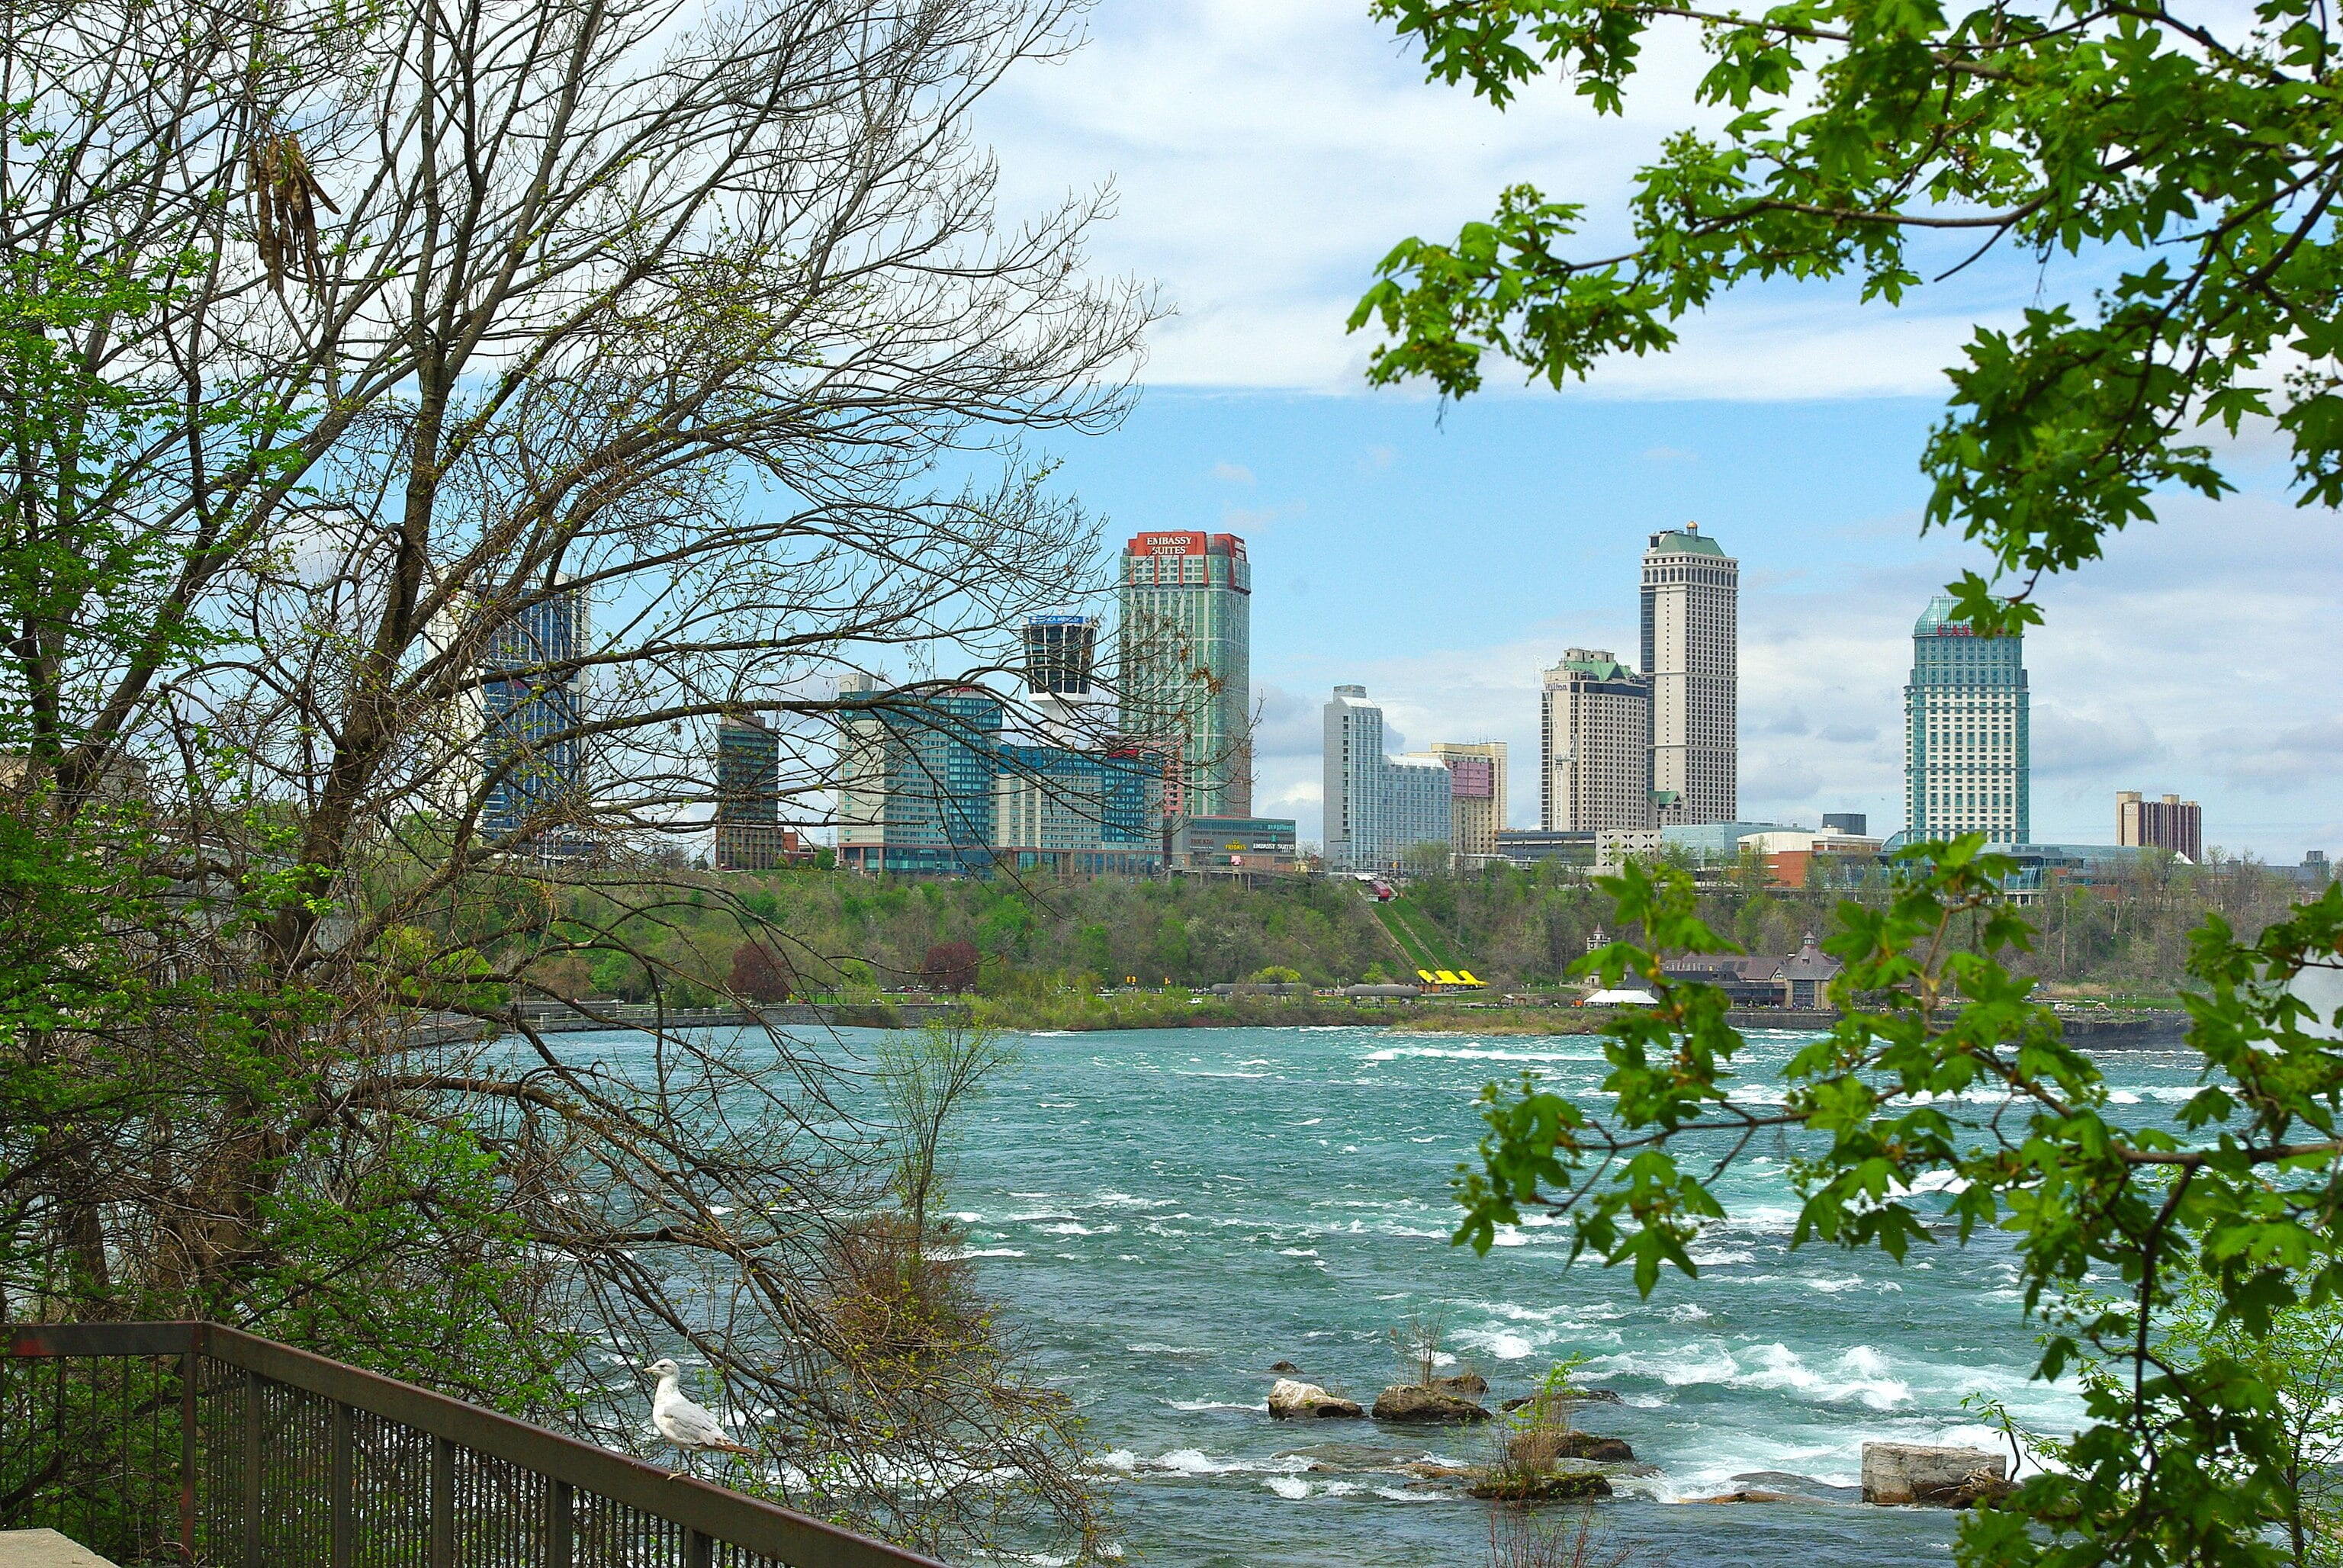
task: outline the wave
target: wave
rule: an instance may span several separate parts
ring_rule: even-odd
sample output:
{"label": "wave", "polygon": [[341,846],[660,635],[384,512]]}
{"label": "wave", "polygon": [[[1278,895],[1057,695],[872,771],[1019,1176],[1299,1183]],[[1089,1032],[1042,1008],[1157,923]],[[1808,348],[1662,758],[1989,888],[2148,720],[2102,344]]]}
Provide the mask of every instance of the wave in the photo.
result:
{"label": "wave", "polygon": [[1173,1409],[1190,1412],[1218,1410],[1233,1411],[1259,1413],[1267,1409],[1263,1403],[1248,1403],[1207,1400],[1163,1400],[1164,1403]]}
{"label": "wave", "polygon": [[1220,1353],[1217,1347],[1183,1347],[1154,1342],[1142,1342],[1127,1345],[1124,1349],[1131,1353],[1181,1355],[1212,1355]]}
{"label": "wave", "polygon": [[1603,1059],[1599,1054],[1582,1051],[1528,1051],[1483,1048],[1404,1047],[1386,1047],[1364,1055],[1363,1062],[1388,1062],[1405,1058],[1524,1062],[1575,1062],[1600,1063]]}
{"label": "wave", "polygon": [[1719,1341],[1704,1340],[1664,1352],[1630,1351],[1598,1358],[1587,1364],[1589,1376],[1650,1378],[1674,1387],[1709,1385],[1779,1392],[1802,1400],[1840,1404],[1855,1402],[1883,1412],[1913,1402],[1914,1394],[1908,1381],[1892,1374],[1880,1353],[1867,1346],[1853,1346],[1823,1369],[1810,1366],[1803,1356],[1780,1342],[1731,1349]]}

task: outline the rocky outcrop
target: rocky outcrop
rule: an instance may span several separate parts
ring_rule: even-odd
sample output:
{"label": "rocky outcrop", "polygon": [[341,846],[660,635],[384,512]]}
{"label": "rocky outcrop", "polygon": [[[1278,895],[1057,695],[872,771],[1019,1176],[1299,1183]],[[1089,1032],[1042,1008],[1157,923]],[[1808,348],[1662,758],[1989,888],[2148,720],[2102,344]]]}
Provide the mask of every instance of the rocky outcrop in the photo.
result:
{"label": "rocky outcrop", "polygon": [[1984,1450],[1885,1442],[1865,1442],[1861,1449],[1862,1495],[1865,1503],[1885,1505],[1925,1505],[1962,1508],[2010,1492],[2006,1456]]}
{"label": "rocky outcrop", "polygon": [[1614,1491],[1605,1476],[1591,1469],[1560,1469],[1539,1472],[1526,1472],[1505,1469],[1487,1473],[1466,1486],[1467,1494],[1479,1499],[1520,1503],[1571,1500],[1611,1496]]}
{"label": "rocky outcrop", "polygon": [[1489,1387],[1486,1378],[1478,1372],[1469,1372],[1451,1377],[1435,1377],[1426,1385],[1437,1391],[1463,1395],[1478,1395],[1487,1393]]}
{"label": "rocky outcrop", "polygon": [[1272,1387],[1267,1399],[1270,1415],[1279,1419],[1360,1418],[1366,1413],[1356,1402],[1332,1394],[1321,1386],[1282,1377]]}
{"label": "rocky outcrop", "polygon": [[1623,1398],[1614,1391],[1604,1389],[1574,1389],[1556,1395],[1535,1394],[1512,1398],[1503,1402],[1501,1408],[1508,1412],[1544,1401],[1550,1404],[1565,1405],[1594,1402],[1620,1403]]}
{"label": "rocky outcrop", "polygon": [[1403,1384],[1386,1387],[1375,1401],[1371,1412],[1377,1421],[1417,1424],[1466,1424],[1492,1420],[1492,1413],[1486,1408],[1462,1395],[1418,1384]]}
{"label": "rocky outcrop", "polygon": [[1549,1426],[1533,1428],[1513,1433],[1507,1442],[1506,1454],[1509,1464],[1521,1469],[1543,1469],[1560,1460],[1584,1461],[1600,1463],[1628,1463],[1635,1460],[1631,1447],[1625,1441],[1565,1428]]}
{"label": "rocky outcrop", "polygon": [[1302,1369],[1289,1361],[1282,1360],[1273,1363],[1268,1370],[1272,1372],[1299,1376]]}

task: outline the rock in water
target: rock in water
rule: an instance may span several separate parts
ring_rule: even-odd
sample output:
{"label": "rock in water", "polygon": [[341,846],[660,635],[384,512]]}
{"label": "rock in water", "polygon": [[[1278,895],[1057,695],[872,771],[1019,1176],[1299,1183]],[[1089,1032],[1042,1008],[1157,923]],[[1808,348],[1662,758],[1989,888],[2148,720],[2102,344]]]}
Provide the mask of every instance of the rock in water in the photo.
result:
{"label": "rock in water", "polygon": [[1634,1462],[1634,1457],[1631,1447],[1625,1441],[1559,1427],[1538,1427],[1513,1433],[1507,1444],[1507,1460],[1515,1469],[1536,1470],[1551,1466],[1556,1460],[1575,1460],[1604,1463]]}
{"label": "rock in water", "polygon": [[1375,1420],[1395,1422],[1466,1424],[1493,1419],[1490,1412],[1473,1401],[1433,1388],[1407,1384],[1386,1387],[1375,1401],[1371,1412]]}
{"label": "rock in water", "polygon": [[1433,1378],[1428,1386],[1437,1391],[1464,1395],[1476,1395],[1487,1392],[1489,1385],[1485,1378],[1478,1372],[1468,1372],[1455,1376]]}
{"label": "rock in water", "polygon": [[1276,1373],[1300,1375],[1301,1369],[1290,1361],[1282,1360],[1273,1363],[1268,1371]]}
{"label": "rock in water", "polygon": [[1964,1507],[2009,1491],[2006,1456],[1983,1450],[1884,1442],[1865,1442],[1861,1452],[1862,1494],[1865,1503],[1885,1505],[1924,1505]]}
{"label": "rock in water", "polygon": [[1320,1386],[1282,1377],[1272,1387],[1268,1397],[1269,1412],[1277,1419],[1362,1417],[1365,1412],[1356,1402],[1334,1396]]}
{"label": "rock in water", "polygon": [[1491,1472],[1466,1486],[1467,1494],[1479,1499],[1520,1503],[1581,1499],[1613,1495],[1613,1488],[1601,1473],[1589,1470],[1558,1470],[1545,1473]]}

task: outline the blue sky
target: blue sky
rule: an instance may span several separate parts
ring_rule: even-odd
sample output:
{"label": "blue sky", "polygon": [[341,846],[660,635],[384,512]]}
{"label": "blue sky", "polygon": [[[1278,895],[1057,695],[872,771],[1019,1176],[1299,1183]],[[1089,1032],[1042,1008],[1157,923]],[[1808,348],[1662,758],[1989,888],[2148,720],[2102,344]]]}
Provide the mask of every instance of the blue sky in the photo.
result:
{"label": "blue sky", "polygon": [[[1142,528],[1210,527],[1244,534],[1255,562],[1254,692],[1263,710],[1257,803],[1317,830],[1317,709],[1334,682],[1364,681],[1406,744],[1499,738],[1513,743],[1513,819],[1534,821],[1537,672],[1572,644],[1634,650],[1637,558],[1649,530],[1696,519],[1743,562],[1743,815],[1813,822],[1821,810],[1868,810],[1877,829],[1898,827],[1899,718],[1910,623],[1932,589],[1976,559],[1956,539],[1918,537],[1918,447],[1942,401],[1941,372],[1972,327],[2087,285],[2089,276],[1997,258],[1897,311],[1856,307],[1844,291],[1775,289],[1733,300],[1689,327],[1676,354],[1612,367],[1564,395],[1503,387],[1457,406],[1363,387],[1363,342],[1341,328],[1376,258],[1403,234],[1452,232],[1515,178],[1591,204],[1589,245],[1604,244],[1631,171],[1665,128],[1699,119],[1685,96],[1698,57],[1684,47],[1654,49],[1648,89],[1624,120],[1598,120],[1558,89],[1504,116],[1425,84],[1358,0],[1105,0],[1080,52],[1011,78],[979,126],[1001,156],[1006,214],[1111,180],[1119,215],[1093,236],[1094,266],[1160,281],[1175,313],[1154,331],[1139,407],[1115,433],[1055,443],[1062,480],[1120,536]],[[2291,508],[2263,438],[2229,448],[2243,493],[2217,507],[2186,498],[2114,547],[2109,561],[2046,589],[2050,626],[2029,640],[2036,737],[2035,837],[2106,841],[2117,788],[2182,791],[2205,802],[2207,841],[2291,863],[2308,848],[2343,848],[2343,697],[2337,683],[2338,518]]]}

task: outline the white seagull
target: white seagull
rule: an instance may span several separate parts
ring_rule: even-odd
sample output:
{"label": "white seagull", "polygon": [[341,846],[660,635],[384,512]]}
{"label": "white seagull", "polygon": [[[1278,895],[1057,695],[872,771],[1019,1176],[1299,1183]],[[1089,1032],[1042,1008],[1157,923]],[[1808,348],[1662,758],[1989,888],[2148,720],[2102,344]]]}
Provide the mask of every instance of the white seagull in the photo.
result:
{"label": "white seagull", "polygon": [[715,1413],[681,1393],[679,1384],[680,1369],[676,1362],[664,1358],[645,1369],[659,1380],[652,1402],[652,1423],[659,1433],[690,1457],[706,1451],[752,1456],[756,1450],[731,1442]]}

